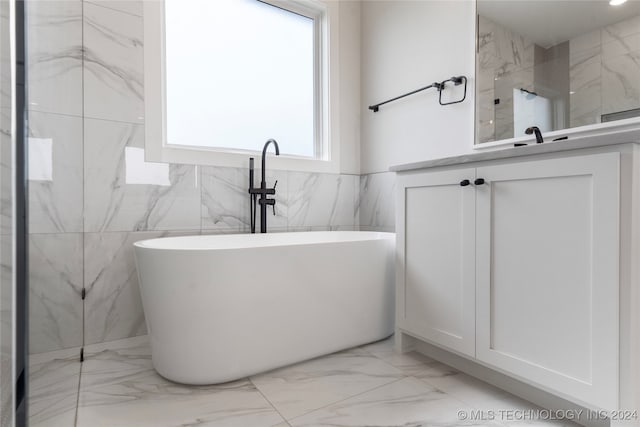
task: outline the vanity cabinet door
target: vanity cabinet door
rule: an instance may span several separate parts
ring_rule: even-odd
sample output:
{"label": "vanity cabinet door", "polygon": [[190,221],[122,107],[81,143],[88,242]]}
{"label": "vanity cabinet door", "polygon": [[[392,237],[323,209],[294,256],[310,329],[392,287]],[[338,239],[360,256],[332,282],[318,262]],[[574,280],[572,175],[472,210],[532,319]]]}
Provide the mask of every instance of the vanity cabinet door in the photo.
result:
{"label": "vanity cabinet door", "polygon": [[485,180],[484,184],[476,186],[477,204],[476,278],[477,282],[477,359],[539,386],[601,408],[615,409],[618,401],[619,213],[619,153],[602,154],[477,168],[477,177]]}
{"label": "vanity cabinet door", "polygon": [[475,356],[475,276],[474,266],[475,214],[474,169],[411,174],[398,176],[397,235],[398,266],[397,271],[397,322],[400,329],[418,337],[470,356]]}

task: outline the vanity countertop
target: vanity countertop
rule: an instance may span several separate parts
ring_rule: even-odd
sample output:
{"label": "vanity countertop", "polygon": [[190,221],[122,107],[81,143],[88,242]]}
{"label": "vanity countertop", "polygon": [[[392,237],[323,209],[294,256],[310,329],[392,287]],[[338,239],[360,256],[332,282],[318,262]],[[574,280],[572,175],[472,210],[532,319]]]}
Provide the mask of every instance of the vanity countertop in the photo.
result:
{"label": "vanity countertop", "polygon": [[547,142],[540,144],[530,143],[529,145],[517,147],[489,149],[461,155],[391,166],[389,171],[401,172],[421,169],[455,165],[484,161],[519,157],[558,152],[623,144],[628,143],[640,143],[640,129],[627,129],[603,134],[579,137],[553,142]]}

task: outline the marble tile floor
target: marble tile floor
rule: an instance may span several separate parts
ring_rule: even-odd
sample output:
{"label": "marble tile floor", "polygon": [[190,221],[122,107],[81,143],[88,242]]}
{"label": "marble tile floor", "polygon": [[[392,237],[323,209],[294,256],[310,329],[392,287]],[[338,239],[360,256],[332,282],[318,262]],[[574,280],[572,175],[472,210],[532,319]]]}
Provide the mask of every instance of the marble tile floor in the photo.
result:
{"label": "marble tile floor", "polygon": [[85,363],[79,364],[77,349],[53,352],[32,356],[30,378],[30,426],[64,427],[223,426],[247,427],[350,426],[575,426],[571,422],[491,420],[461,420],[460,410],[469,415],[471,410],[497,411],[536,410],[534,405],[415,352],[400,355],[394,352],[392,338],[340,352],[230,383],[212,386],[186,386],[170,382],[159,376],[152,368],[148,337],[144,336],[85,347]]}

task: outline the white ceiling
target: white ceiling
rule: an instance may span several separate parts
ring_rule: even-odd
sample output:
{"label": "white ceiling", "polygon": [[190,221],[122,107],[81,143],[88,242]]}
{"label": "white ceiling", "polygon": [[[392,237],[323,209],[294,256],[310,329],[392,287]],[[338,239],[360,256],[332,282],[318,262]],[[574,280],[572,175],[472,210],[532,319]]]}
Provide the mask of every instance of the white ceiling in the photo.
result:
{"label": "white ceiling", "polygon": [[609,0],[565,0],[561,1],[547,0],[478,0],[478,14],[488,18],[546,48],[565,41],[600,27],[624,20],[632,16],[640,14],[640,0],[630,0],[619,6],[609,6]]}

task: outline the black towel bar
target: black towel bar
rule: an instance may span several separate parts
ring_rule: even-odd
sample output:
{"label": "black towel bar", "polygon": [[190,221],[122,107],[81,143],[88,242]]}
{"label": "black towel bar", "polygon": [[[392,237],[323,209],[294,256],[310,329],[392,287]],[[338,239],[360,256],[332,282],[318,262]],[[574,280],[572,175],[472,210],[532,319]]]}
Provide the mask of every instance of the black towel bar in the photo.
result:
{"label": "black towel bar", "polygon": [[[467,80],[466,76],[455,76],[439,83],[437,82],[393,98],[380,103],[369,106],[368,109],[372,110],[374,113],[379,111],[379,107],[383,105],[397,100],[414,94],[431,88],[436,88],[439,93],[439,105],[449,105],[463,102],[466,98],[467,84]],[[442,102],[442,93],[445,88],[447,82],[452,82],[456,86],[464,83],[464,93],[462,99],[450,102]]]}

